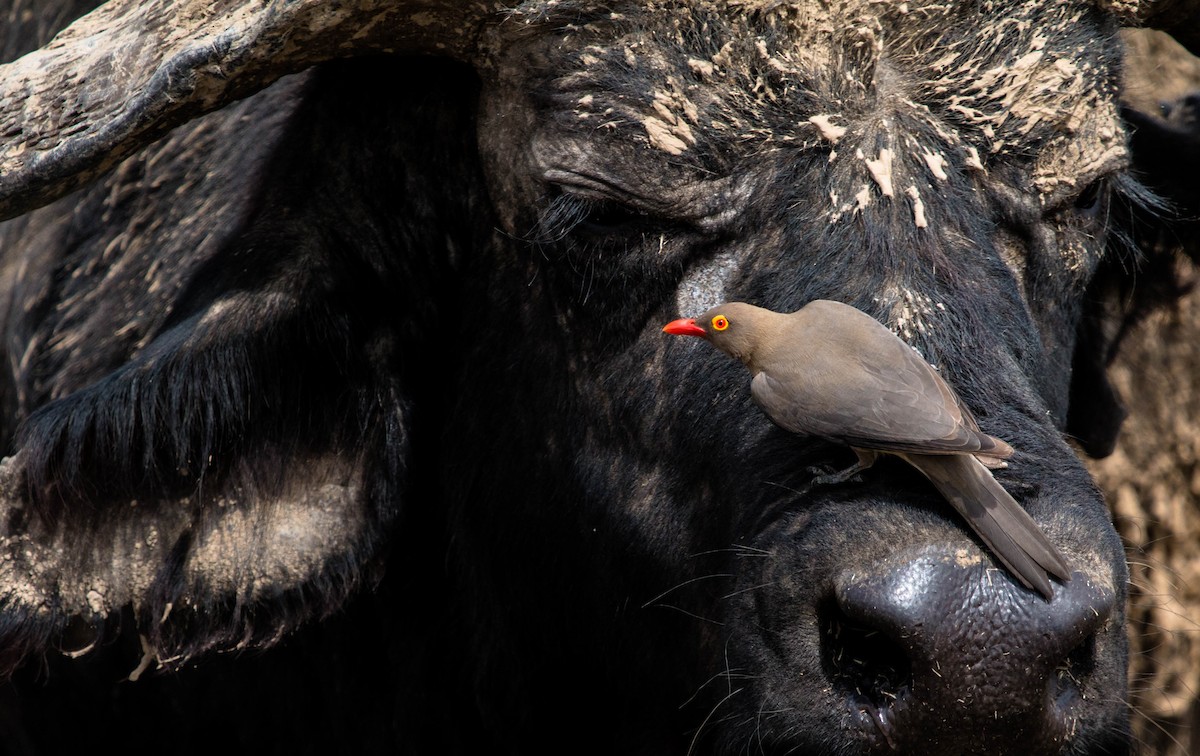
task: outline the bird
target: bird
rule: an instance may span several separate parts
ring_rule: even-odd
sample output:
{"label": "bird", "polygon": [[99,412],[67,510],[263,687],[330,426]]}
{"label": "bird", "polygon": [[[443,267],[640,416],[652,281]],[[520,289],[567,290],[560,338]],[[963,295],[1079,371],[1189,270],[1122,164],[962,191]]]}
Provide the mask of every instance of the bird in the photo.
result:
{"label": "bird", "polygon": [[982,432],[972,412],[940,374],[908,344],[881,323],[854,306],[820,298],[791,313],[781,313],[742,302],[728,302],[711,308],[699,317],[673,320],[662,328],[668,334],[698,337],[745,364],[752,376],[750,390],[753,401],[778,426],[793,433],[820,438],[849,447],[858,455],[858,464],[822,482],[843,482],[869,468],[882,453],[897,456],[922,473],[954,508],[1007,570],[1026,587],[1052,600],[1051,575],[1065,583],[1071,578],[1067,561],[1031,517],[992,475],[991,470],[1005,467],[1014,450],[1006,441]]}

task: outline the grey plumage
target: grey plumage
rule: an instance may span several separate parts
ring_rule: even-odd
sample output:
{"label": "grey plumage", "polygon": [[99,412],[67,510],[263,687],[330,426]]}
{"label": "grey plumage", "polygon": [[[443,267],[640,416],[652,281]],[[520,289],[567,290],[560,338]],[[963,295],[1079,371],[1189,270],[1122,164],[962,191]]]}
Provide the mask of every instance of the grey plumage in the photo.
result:
{"label": "grey plumage", "polygon": [[1049,599],[1053,595],[1048,573],[1066,582],[1071,574],[1065,560],[1034,521],[994,478],[988,468],[1004,467],[1014,450],[1004,441],[982,432],[971,412],[941,376],[906,343],[873,318],[849,305],[817,299],[794,313],[782,314],[743,303],[727,303],[711,309],[699,318],[673,321],[663,331],[703,337],[721,350],[741,360],[752,373],[751,392],[754,401],[777,424],[787,430],[844,444],[855,450],[861,463],[854,470],[867,468],[881,452],[896,455],[924,474],[968,523],[994,555],[1024,584]]}

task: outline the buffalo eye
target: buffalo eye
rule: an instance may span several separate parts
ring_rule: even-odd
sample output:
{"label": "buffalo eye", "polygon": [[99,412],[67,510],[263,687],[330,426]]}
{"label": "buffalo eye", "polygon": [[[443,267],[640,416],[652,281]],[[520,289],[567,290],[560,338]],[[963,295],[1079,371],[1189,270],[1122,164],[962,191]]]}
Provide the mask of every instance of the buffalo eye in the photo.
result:
{"label": "buffalo eye", "polygon": [[630,204],[613,198],[587,195],[556,187],[545,198],[537,219],[534,239],[543,245],[572,240],[589,245],[606,245],[612,243],[626,245],[647,236],[673,233],[680,230],[675,222],[652,214]]}
{"label": "buffalo eye", "polygon": [[1072,203],[1076,212],[1085,217],[1092,218],[1098,215],[1103,205],[1107,192],[1106,180],[1100,179],[1087,184]]}
{"label": "buffalo eye", "polygon": [[617,236],[635,232],[648,231],[654,220],[650,216],[615,200],[586,200],[588,206],[577,226],[577,231],[589,236]]}

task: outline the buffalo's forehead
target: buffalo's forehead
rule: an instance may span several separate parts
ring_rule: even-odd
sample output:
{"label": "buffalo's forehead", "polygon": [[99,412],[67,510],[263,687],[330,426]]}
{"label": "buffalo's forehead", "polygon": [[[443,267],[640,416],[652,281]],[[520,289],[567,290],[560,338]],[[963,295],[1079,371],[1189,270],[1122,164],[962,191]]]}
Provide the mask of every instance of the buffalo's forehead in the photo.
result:
{"label": "buffalo's forehead", "polygon": [[[735,2],[641,3],[589,15],[566,1],[522,5],[515,18],[556,31],[562,60],[555,60],[553,86],[564,115],[581,128],[617,132],[676,161],[710,171],[727,170],[731,155],[756,154],[774,148],[827,149],[849,133],[851,143],[892,129],[897,118],[923,126],[894,132],[890,153],[938,179],[950,165],[982,170],[997,159],[1028,164],[1030,187],[1050,203],[1126,160],[1116,109],[1116,51],[1115,30],[1090,3],[1005,3],[851,2]],[[841,197],[841,203],[852,209],[855,201]]]}
{"label": "buffalo's forehead", "polygon": [[[1072,206],[1091,186],[1127,166],[1126,140],[1117,109],[1120,46],[1115,21],[1089,2],[959,3],[849,1],[839,2],[669,2],[608,5],[600,12],[572,2],[527,3],[514,13],[512,25],[539,49],[524,74],[543,109],[536,152],[543,168],[555,164],[637,186],[642,194],[689,205],[691,216],[707,212],[694,197],[720,198],[730,215],[744,208],[774,208],[777,215],[800,213],[818,245],[874,250],[872,265],[886,265],[895,248],[942,271],[951,258],[967,277],[982,245],[997,251],[1023,288],[1030,249],[1057,272],[1064,291],[1085,284],[1102,252],[1098,230],[1073,215]],[[724,283],[749,265],[768,266],[779,257],[757,252],[781,248],[780,224],[769,218],[742,244],[690,269],[677,297],[681,311],[698,311],[729,295]],[[927,276],[920,281],[898,269],[878,286],[902,334],[915,300],[928,301],[930,314],[942,299]],[[865,216],[878,239],[845,230]]]}

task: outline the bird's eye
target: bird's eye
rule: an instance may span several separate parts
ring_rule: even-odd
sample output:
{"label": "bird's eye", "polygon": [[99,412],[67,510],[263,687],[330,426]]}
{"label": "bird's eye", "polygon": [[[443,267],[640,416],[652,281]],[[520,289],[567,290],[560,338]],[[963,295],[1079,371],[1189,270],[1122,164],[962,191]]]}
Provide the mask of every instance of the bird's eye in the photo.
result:
{"label": "bird's eye", "polygon": [[714,330],[719,331],[725,331],[729,326],[729,320],[723,315],[717,315],[712,318],[711,323]]}

